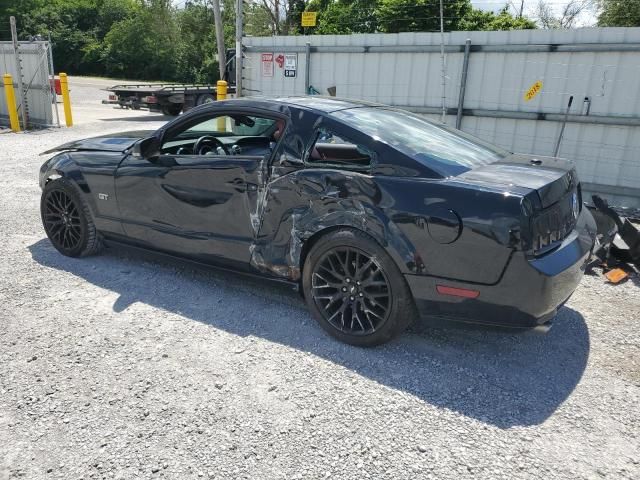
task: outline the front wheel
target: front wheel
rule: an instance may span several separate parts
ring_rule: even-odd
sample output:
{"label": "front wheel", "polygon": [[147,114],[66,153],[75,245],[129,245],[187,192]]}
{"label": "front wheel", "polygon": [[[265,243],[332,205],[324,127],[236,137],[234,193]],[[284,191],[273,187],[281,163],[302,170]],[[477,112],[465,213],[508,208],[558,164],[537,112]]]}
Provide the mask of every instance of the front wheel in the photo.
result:
{"label": "front wheel", "polygon": [[362,232],[350,228],[329,233],[314,244],[306,258],[303,273],[303,289],[308,307],[323,328],[334,337],[348,344],[359,346],[375,346],[386,342],[402,332],[412,322],[416,315],[414,302],[404,277],[389,254],[370,237]]}
{"label": "front wheel", "polygon": [[97,231],[87,204],[81,197],[75,186],[63,178],[46,183],[41,198],[41,218],[46,233],[53,246],[63,255],[71,257],[78,257],[90,255],[98,252],[101,246],[99,233]]}

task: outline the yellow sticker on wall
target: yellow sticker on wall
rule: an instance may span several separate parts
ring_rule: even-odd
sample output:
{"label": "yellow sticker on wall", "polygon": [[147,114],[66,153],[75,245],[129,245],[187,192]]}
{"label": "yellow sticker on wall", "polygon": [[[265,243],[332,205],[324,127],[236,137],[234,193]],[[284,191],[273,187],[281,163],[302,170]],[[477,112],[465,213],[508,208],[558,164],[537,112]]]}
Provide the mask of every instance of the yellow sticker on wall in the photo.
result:
{"label": "yellow sticker on wall", "polygon": [[529,101],[533,99],[542,89],[543,83],[539,80],[533,84],[526,93],[525,92],[524,99],[525,101]]}

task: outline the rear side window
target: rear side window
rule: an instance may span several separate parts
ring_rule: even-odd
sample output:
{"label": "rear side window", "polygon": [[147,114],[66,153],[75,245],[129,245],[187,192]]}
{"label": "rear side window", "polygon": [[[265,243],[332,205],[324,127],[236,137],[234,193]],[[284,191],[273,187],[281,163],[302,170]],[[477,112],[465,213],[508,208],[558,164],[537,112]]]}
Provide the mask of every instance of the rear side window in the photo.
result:
{"label": "rear side window", "polygon": [[331,166],[336,168],[355,169],[367,169],[370,167],[373,155],[367,148],[327,129],[319,130],[315,140],[307,155],[307,163],[314,166],[316,165]]}
{"label": "rear side window", "polygon": [[375,139],[383,142],[437,172],[444,177],[459,175],[471,169],[497,161],[510,154],[497,147],[465,133],[442,124],[437,124],[426,119],[404,111],[375,107],[365,107],[341,110],[332,113],[333,116]]}

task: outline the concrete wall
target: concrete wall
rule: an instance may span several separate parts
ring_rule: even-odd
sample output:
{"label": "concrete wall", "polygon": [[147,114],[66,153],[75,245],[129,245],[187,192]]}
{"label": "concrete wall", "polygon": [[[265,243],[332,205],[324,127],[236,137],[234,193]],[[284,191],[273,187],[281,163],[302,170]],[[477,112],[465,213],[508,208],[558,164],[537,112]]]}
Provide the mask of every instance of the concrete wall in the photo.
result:
{"label": "concrete wall", "polygon": [[[460,90],[465,40],[471,40],[462,129],[513,151],[547,155],[553,154],[561,126],[560,121],[571,95],[574,99],[559,155],[576,160],[579,173],[587,191],[603,193],[617,205],[640,208],[640,28],[595,28],[572,30],[537,30],[502,32],[453,32],[445,34],[446,56],[446,78],[445,103],[448,110],[447,123],[454,125]],[[403,33],[333,36],[306,36],[245,38],[246,56],[243,72],[245,95],[305,95],[306,43],[310,42],[309,84],[326,96],[328,87],[336,87],[337,96],[361,99],[395,105],[438,119],[442,100],[440,51],[440,35],[436,33]],[[297,53],[297,72],[294,78],[284,77],[284,69],[274,63],[274,76],[264,76],[261,59],[262,53],[284,54]],[[542,89],[532,100],[525,100],[525,94],[536,81],[542,81]],[[591,100],[589,116],[583,112],[585,96]]]}

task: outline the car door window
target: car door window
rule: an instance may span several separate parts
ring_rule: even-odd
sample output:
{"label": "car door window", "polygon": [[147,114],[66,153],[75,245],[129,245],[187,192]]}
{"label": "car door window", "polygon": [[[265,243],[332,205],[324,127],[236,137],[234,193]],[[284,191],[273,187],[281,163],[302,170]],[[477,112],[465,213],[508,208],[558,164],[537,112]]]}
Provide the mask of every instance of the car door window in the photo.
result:
{"label": "car door window", "polygon": [[277,120],[267,118],[245,115],[237,116],[222,115],[207,119],[187,129],[185,133],[189,134],[194,133],[211,134],[225,136],[259,136],[261,137],[268,136],[272,133],[271,129]]}
{"label": "car door window", "polygon": [[198,116],[167,132],[161,148],[162,155],[174,157],[178,165],[195,161],[192,157],[213,156],[262,156],[271,154],[284,129],[285,121],[280,119],[237,113],[227,113]]}
{"label": "car door window", "polygon": [[335,168],[339,168],[361,170],[366,170],[370,168],[373,156],[372,152],[364,146],[352,141],[343,135],[339,135],[327,129],[322,129],[318,131],[315,141],[307,154],[307,164],[310,166],[330,166]]}

